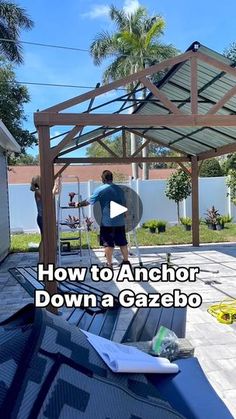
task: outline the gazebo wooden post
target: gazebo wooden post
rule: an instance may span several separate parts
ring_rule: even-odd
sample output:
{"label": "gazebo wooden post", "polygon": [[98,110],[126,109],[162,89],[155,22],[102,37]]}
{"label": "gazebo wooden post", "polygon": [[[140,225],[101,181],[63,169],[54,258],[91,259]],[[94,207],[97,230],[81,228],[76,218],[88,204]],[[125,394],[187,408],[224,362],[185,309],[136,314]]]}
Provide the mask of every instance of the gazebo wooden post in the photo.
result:
{"label": "gazebo wooden post", "polygon": [[[43,213],[43,244],[42,249],[43,263],[45,270],[48,266],[48,264],[56,264],[56,227],[55,204],[53,195],[54,177],[54,168],[50,146],[50,132],[48,126],[38,126],[39,144],[40,163],[41,181],[41,189]],[[57,292],[57,285],[56,281],[51,282],[45,281],[45,288],[51,296]],[[54,313],[57,313],[57,309],[49,305],[48,310]]]}
{"label": "gazebo wooden post", "polygon": [[196,156],[192,156],[191,159],[191,169],[192,191],[192,242],[193,246],[199,246],[200,241],[199,238],[199,195],[198,174],[198,161]]}

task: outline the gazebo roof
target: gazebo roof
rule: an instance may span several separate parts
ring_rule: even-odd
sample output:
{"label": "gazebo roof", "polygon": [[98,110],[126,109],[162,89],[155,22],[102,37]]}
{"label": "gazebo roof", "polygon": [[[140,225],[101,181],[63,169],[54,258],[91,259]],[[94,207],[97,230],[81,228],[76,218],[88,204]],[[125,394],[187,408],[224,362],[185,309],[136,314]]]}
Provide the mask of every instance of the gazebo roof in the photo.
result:
{"label": "gazebo roof", "polygon": [[[35,126],[46,126],[50,127],[60,125],[71,127],[59,145],[55,146],[52,152],[56,162],[66,162],[65,156],[70,162],[80,162],[80,158],[70,157],[69,153],[97,141],[107,150],[114,159],[119,157],[102,142],[104,138],[120,131],[129,131],[146,139],[146,144],[153,142],[177,151],[188,161],[194,155],[200,160],[222,154],[228,153],[236,150],[236,73],[235,64],[226,57],[206,47],[195,41],[184,53],[107,85],[97,85],[95,89],[44,110],[35,114]],[[131,156],[123,152],[123,158],[135,161],[139,159],[142,147]],[[127,85],[134,87],[127,92]],[[72,109],[73,113],[69,113],[68,109]],[[123,94],[118,94],[121,89]],[[159,80],[156,84],[155,78]]]}

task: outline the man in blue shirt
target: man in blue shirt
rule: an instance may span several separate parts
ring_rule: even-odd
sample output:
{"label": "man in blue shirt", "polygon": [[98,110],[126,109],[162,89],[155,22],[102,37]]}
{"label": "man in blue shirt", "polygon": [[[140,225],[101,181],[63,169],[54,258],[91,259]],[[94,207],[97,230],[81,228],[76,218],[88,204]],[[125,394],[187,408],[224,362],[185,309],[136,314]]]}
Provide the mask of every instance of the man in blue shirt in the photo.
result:
{"label": "man in blue shirt", "polygon": [[107,266],[112,267],[112,258],[115,245],[119,246],[123,257],[123,263],[128,263],[128,251],[125,230],[125,221],[124,214],[121,214],[113,218],[110,217],[110,203],[112,201],[125,207],[126,204],[123,190],[117,185],[113,183],[113,175],[111,171],[105,170],[102,174],[102,179],[103,185],[97,188],[89,198],[77,204],[80,207],[89,205],[93,205],[97,202],[100,203],[102,214],[100,230],[100,245],[105,246],[105,253],[107,261]]}

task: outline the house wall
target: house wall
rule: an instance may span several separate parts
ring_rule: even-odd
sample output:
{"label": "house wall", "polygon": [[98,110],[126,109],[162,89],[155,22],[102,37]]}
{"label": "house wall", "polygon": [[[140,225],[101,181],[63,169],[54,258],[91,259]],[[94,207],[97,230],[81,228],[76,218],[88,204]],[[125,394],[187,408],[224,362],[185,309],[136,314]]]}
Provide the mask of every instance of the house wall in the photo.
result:
{"label": "house wall", "polygon": [[7,169],[6,158],[4,154],[4,150],[0,147],[0,261],[7,255],[10,245],[10,233],[9,235],[10,230],[9,211],[8,194],[7,173]]}

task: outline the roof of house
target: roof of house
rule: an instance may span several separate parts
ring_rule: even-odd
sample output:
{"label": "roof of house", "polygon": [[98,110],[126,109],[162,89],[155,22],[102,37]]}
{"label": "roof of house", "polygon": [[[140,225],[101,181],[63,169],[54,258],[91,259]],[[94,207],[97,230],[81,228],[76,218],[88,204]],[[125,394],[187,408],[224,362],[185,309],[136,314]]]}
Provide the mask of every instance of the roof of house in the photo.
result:
{"label": "roof of house", "polygon": [[14,138],[5,125],[2,121],[1,119],[0,122],[0,144],[4,150],[12,152],[20,152],[20,147],[19,145]]}
{"label": "roof of house", "polygon": [[[131,170],[131,165],[126,164],[114,166],[114,165],[72,165],[66,168],[63,174],[65,182],[74,182],[75,180],[72,176],[78,176],[81,182],[91,180],[97,181],[101,179],[101,175],[102,171],[107,169],[112,170],[113,174],[117,174],[117,178],[129,178],[132,174]],[[39,174],[40,170],[40,166],[9,166],[8,178],[9,184],[25,184],[30,183],[33,176]],[[175,169],[151,169],[149,172],[149,179],[166,179],[172,174]],[[57,171],[62,167],[55,164],[55,171]],[[71,177],[66,178],[66,176],[70,176]]]}

